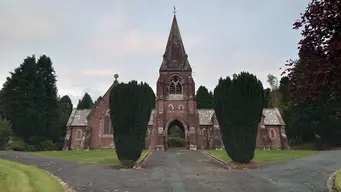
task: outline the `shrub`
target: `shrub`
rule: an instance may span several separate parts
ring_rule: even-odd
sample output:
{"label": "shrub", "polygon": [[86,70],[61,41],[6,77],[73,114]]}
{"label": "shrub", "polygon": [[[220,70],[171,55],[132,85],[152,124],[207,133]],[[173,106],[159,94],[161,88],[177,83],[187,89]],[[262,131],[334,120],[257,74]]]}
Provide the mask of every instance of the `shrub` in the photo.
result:
{"label": "shrub", "polygon": [[215,104],[217,118],[220,124],[220,129],[225,147],[225,149],[230,158],[234,161],[242,163],[247,163],[253,159],[256,146],[256,140],[258,129],[258,124],[261,118],[264,104],[263,87],[262,83],[253,75],[246,72],[241,72],[230,84],[230,86],[226,86],[231,80],[220,81],[215,90]]}
{"label": "shrub", "polygon": [[135,161],[138,160],[145,146],[145,137],[152,108],[155,103],[155,96],[152,88],[148,84],[144,83],[139,84],[135,81],[132,81],[126,84],[124,83],[116,84],[112,89],[110,95],[110,114],[114,132],[114,141],[116,148],[117,157],[123,165],[130,167],[134,165]]}
{"label": "shrub", "polygon": [[9,149],[15,151],[26,151],[27,145],[24,141],[20,139],[18,139],[11,141],[9,144]]}
{"label": "shrub", "polygon": [[12,134],[11,125],[10,121],[4,120],[6,119],[1,119],[1,116],[0,118],[0,150],[4,150],[6,147],[9,141]]}
{"label": "shrub", "polygon": [[170,136],[172,137],[168,137],[168,147],[185,147],[185,140],[182,138],[178,137],[174,137]]}
{"label": "shrub", "polygon": [[48,140],[46,141],[44,141],[39,144],[40,146],[40,150],[45,151],[51,151],[56,150],[56,145],[52,142],[54,141]]}
{"label": "shrub", "polygon": [[37,151],[35,147],[32,145],[27,145],[26,147],[26,151],[28,151],[32,152]]}

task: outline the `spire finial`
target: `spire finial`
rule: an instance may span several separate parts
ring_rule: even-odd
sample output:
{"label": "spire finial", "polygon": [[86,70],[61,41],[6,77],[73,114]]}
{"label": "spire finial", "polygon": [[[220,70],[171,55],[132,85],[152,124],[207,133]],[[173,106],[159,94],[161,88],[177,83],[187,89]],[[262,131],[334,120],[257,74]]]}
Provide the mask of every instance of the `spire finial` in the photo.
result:
{"label": "spire finial", "polygon": [[174,4],[173,9],[173,14],[176,15],[176,8]]}

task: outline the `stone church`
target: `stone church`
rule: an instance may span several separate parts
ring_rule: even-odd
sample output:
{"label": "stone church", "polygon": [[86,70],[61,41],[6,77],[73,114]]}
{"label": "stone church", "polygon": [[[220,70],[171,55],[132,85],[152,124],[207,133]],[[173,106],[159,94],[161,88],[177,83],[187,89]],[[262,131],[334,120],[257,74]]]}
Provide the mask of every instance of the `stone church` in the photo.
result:
{"label": "stone church", "polygon": [[[192,150],[201,149],[215,149],[224,147],[221,139],[219,123],[217,121],[214,109],[197,109],[195,95],[196,91],[195,86],[195,82],[192,76],[192,69],[188,59],[181,36],[176,16],[174,15],[162,63],[159,70],[159,77],[156,84],[156,105],[151,114],[146,135],[146,148],[158,150],[166,150],[168,147],[168,139],[169,129],[174,126],[180,127],[184,134],[185,147]],[[116,75],[115,80],[112,85],[103,96],[101,100],[90,110],[73,110],[68,121],[64,147],[66,149],[102,149],[115,148],[113,140],[113,132],[109,112],[109,95],[112,88],[118,83]],[[257,143],[257,148],[265,148],[278,149],[287,147],[287,138],[285,134],[285,124],[278,109],[276,108],[268,108],[263,110],[263,116],[260,120],[258,128]]]}

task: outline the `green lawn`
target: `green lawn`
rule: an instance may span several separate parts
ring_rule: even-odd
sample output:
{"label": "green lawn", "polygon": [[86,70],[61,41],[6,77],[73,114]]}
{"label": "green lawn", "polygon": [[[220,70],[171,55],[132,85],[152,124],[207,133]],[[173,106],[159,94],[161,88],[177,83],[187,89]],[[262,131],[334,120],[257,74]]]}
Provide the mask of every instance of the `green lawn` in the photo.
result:
{"label": "green lawn", "polygon": [[[253,160],[255,162],[268,162],[285,161],[293,159],[295,159],[307,156],[314,155],[319,153],[318,151],[306,150],[256,150],[255,152],[255,156]],[[212,155],[221,159],[227,162],[232,161],[225,151],[226,150],[205,150]]]}
{"label": "green lawn", "polygon": [[14,162],[8,161],[0,158],[0,191],[7,192],[66,192],[66,190],[57,178],[49,174],[43,170],[37,168],[32,166],[29,166]]}
{"label": "green lawn", "polygon": [[[50,151],[32,152],[35,154],[46,156],[48,156],[62,159],[75,161],[83,163],[92,163],[99,164],[107,166],[120,166],[120,163],[117,157],[115,150],[88,150],[90,151],[82,150],[73,150],[71,151]],[[146,154],[148,150],[143,150],[143,151],[140,158],[141,158]]]}
{"label": "green lawn", "polygon": [[338,172],[336,176],[335,183],[338,190],[341,191],[341,170],[339,171]]}

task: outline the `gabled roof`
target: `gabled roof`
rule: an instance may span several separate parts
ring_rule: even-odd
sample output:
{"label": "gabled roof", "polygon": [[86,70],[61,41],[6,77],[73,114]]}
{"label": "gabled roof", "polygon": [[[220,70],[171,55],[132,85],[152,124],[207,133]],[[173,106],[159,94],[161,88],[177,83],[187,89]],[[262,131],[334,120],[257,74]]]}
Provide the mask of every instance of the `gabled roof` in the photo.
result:
{"label": "gabled roof", "polygon": [[197,109],[197,110],[199,117],[199,124],[202,125],[212,125],[213,123],[213,116],[215,113],[214,109]]}
{"label": "gabled roof", "polygon": [[264,121],[264,125],[285,125],[285,124],[279,111],[278,108],[265,108],[264,110],[263,108]]}
{"label": "gabled roof", "polygon": [[160,72],[163,71],[192,71],[192,69],[188,61],[187,57],[181,36],[177,21],[176,16],[174,15],[172,24],[165,52],[163,56],[163,61],[159,70]]}
{"label": "gabled roof", "polygon": [[78,110],[75,108],[74,108],[69,118],[67,123],[67,127],[72,126],[86,126],[88,125],[87,116],[90,114],[91,110],[92,109],[84,109]]}

